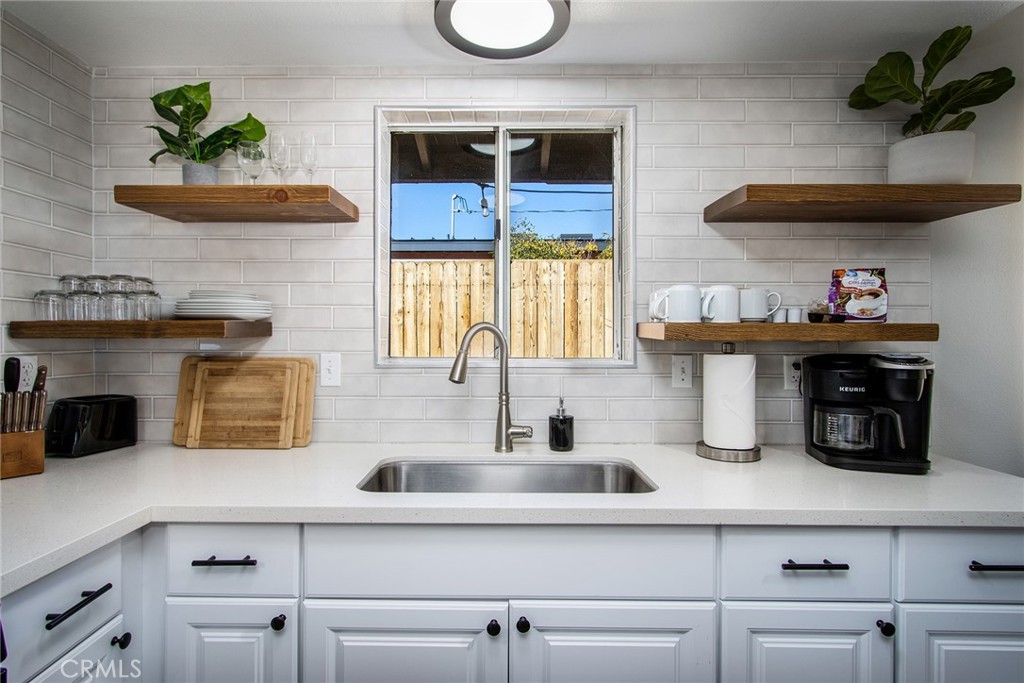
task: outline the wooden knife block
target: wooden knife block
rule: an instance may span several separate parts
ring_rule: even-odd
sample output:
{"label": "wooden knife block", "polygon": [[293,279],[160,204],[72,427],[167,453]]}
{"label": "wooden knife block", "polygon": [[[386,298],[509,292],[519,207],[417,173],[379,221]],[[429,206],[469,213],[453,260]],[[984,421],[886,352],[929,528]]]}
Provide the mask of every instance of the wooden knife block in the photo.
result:
{"label": "wooden knife block", "polygon": [[45,429],[26,432],[15,432],[0,434],[0,480],[15,477],[42,473],[44,469],[44,437]]}

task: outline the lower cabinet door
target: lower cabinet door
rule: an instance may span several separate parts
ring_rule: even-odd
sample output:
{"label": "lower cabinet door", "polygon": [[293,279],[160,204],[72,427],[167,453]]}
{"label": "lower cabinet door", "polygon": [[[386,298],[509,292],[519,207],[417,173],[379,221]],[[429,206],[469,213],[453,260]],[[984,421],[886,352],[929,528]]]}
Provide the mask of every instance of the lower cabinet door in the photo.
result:
{"label": "lower cabinet door", "polygon": [[893,606],[887,603],[839,603],[753,602],[723,601],[722,608],[721,683],[887,683],[893,681],[894,663]]}
{"label": "lower cabinet door", "polygon": [[179,683],[283,683],[297,682],[298,611],[296,599],[246,598],[170,598],[166,598],[165,681]]}
{"label": "lower cabinet door", "polygon": [[510,682],[515,683],[704,683],[715,680],[715,602],[623,601],[543,601],[515,600],[510,602]]}
{"label": "lower cabinet door", "polygon": [[107,623],[59,660],[32,679],[30,683],[53,683],[139,680],[142,674],[141,662],[138,658],[140,647],[132,645],[132,637],[124,631],[124,616],[118,615]]}
{"label": "lower cabinet door", "polygon": [[1004,683],[1024,680],[1024,608],[1020,605],[939,605],[917,604],[912,606],[898,606],[897,613],[900,629],[897,683]]}
{"label": "lower cabinet door", "polygon": [[508,603],[504,601],[355,600],[307,599],[303,604],[303,680],[313,683],[503,683],[507,681],[508,659]]}

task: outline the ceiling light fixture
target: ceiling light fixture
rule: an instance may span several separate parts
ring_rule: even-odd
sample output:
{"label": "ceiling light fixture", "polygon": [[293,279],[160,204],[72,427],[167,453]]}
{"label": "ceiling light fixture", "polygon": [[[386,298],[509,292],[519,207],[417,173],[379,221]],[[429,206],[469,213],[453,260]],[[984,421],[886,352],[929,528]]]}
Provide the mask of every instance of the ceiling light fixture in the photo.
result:
{"label": "ceiling light fixture", "polygon": [[534,55],[554,45],[564,34],[568,27],[570,16],[570,0],[435,0],[434,20],[440,35],[453,46],[471,55],[492,59],[513,59]]}

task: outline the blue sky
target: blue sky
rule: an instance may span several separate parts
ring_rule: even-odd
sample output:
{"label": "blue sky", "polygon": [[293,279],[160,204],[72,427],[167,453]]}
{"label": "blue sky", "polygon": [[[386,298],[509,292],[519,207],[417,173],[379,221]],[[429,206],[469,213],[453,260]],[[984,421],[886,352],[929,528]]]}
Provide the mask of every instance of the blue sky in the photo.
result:
{"label": "blue sky", "polygon": [[[486,239],[493,236],[493,187],[484,189],[491,211],[486,219],[481,213],[481,187],[474,183],[392,183],[392,239],[448,239],[452,218],[452,194],[464,197],[471,213],[455,212],[455,238],[460,239]],[[511,207],[513,224],[521,217],[528,218],[542,237],[551,237],[566,233],[590,233],[596,238],[612,234],[612,185],[578,184],[512,183],[514,200],[522,196],[523,201]]]}

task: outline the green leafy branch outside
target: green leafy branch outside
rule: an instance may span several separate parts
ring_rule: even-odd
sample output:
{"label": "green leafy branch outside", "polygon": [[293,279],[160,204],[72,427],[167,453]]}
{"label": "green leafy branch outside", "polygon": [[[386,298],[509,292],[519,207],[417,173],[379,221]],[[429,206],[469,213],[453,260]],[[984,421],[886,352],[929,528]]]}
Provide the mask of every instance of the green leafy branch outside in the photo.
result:
{"label": "green leafy branch outside", "polygon": [[511,260],[529,260],[533,259],[554,260],[583,259],[611,259],[613,253],[611,243],[602,250],[593,239],[583,243],[573,240],[546,239],[539,236],[534,225],[527,218],[522,218],[511,226],[510,245]]}

